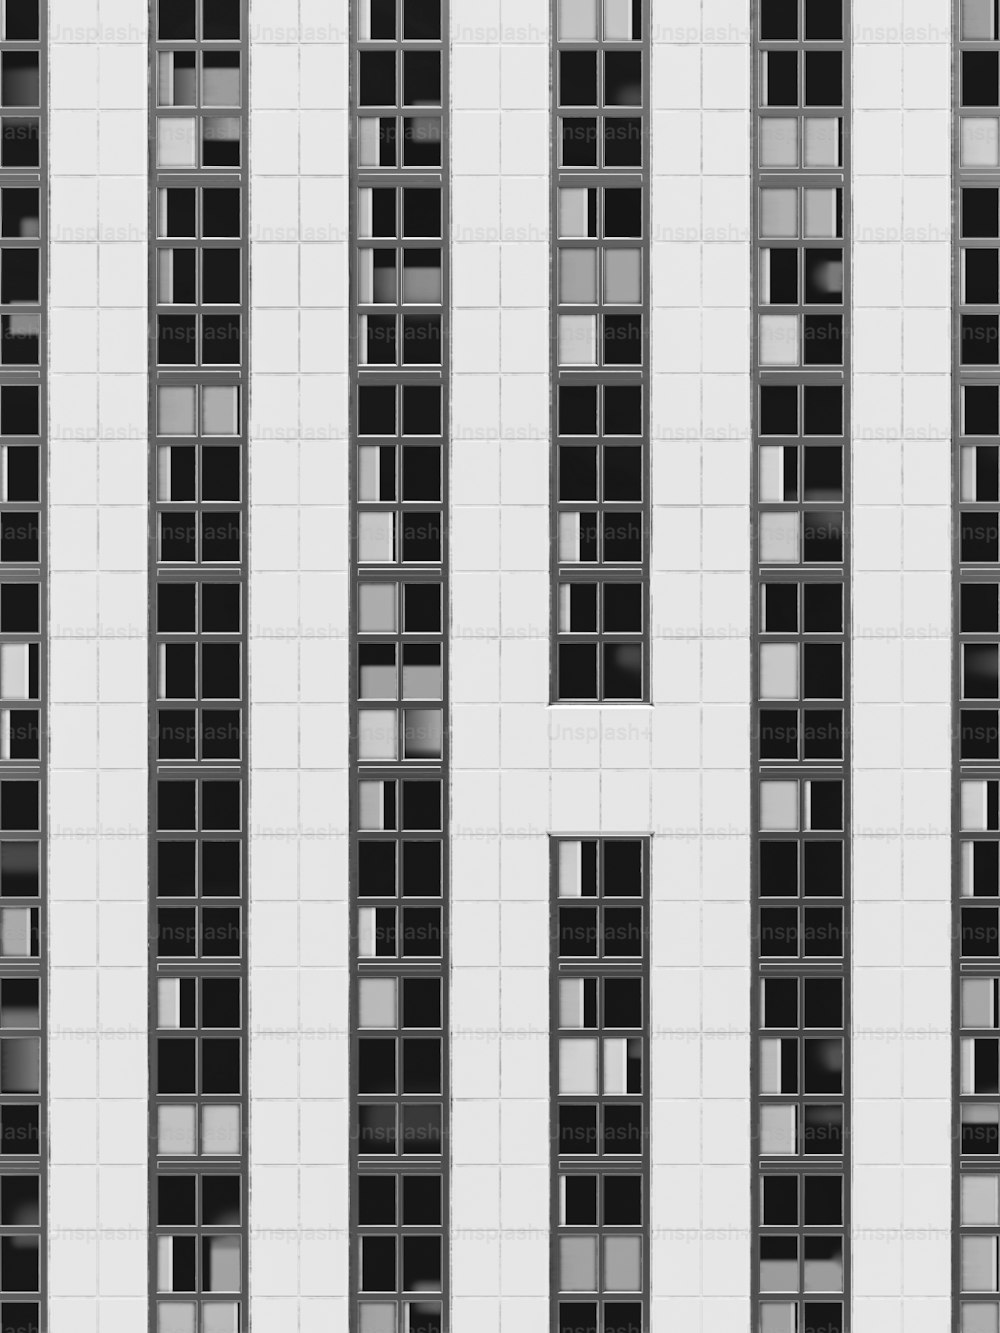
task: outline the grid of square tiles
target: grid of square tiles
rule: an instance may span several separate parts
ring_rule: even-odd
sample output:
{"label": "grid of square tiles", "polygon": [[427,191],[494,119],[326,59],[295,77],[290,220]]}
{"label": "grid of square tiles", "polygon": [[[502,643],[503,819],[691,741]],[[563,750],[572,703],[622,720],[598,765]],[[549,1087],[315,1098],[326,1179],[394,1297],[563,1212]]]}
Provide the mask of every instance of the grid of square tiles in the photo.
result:
{"label": "grid of square tiles", "polygon": [[951,606],[950,245],[951,172],[949,75],[951,0],[924,0],[908,10],[854,11],[852,60],[852,371],[851,375],[852,857],[852,1321],[854,1330],[950,1329],[951,1180],[950,975]]}
{"label": "grid of square tiles", "polygon": [[653,537],[652,548],[652,710],[647,751],[620,741],[603,747],[613,764],[648,764],[650,797],[651,859],[651,1289],[653,1326],[750,1327],[750,790],[749,709],[750,225],[751,171],[750,6],[742,0],[707,0],[653,11],[651,100],[653,223],[651,236]]}
{"label": "grid of square tiles", "polygon": [[[548,710],[550,661],[549,426],[550,7],[527,0],[503,0],[499,5],[466,3],[452,9],[452,170],[453,228],[451,534],[452,861],[452,1283],[454,1328],[470,1333],[520,1326],[538,1330],[549,1327],[550,1070],[549,1053],[549,827],[571,830],[592,812],[576,808],[575,774],[549,773],[552,726]],[[578,718],[567,719],[567,752],[588,752],[568,739]],[[564,777],[574,792],[559,794]]]}
{"label": "grid of square tiles", "polygon": [[250,589],[251,680],[249,989],[252,998],[250,1038],[251,1195],[250,1219],[251,1320],[255,1326],[311,1333],[348,1326],[349,1191],[348,634],[348,154],[349,38],[346,6],[334,13],[325,0],[252,0],[250,103],[253,152],[250,166],[251,252]]}
{"label": "grid of square tiles", "polygon": [[148,801],[147,704],[147,367],[148,59],[146,10],[111,0],[85,4],[55,0],[49,7],[50,111],[50,331],[49,338],[50,790],[49,825],[50,963],[49,1021],[50,1207],[49,1297],[51,1328],[132,1333],[147,1322],[147,1092],[147,885]]}

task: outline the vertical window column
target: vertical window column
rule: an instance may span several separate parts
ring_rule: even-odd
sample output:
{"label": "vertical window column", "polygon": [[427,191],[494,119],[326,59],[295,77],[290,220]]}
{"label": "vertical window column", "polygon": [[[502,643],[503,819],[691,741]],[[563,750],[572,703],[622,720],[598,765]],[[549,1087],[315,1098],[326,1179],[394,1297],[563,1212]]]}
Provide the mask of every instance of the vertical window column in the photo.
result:
{"label": "vertical window column", "polygon": [[559,839],[551,841],[552,913],[551,1067],[552,1129],[552,1333],[643,1333],[649,1326],[649,1012],[648,983],[649,841],[644,838]]}
{"label": "vertical window column", "polygon": [[754,778],[753,983],[754,1218],[753,1329],[759,1333],[845,1333],[849,1307],[849,930],[849,770],[848,695],[849,551],[846,537],[849,280],[847,261],[849,153],[849,15],[846,0],[761,0],[755,14],[754,77],[754,543],[753,669],[755,709],[751,761]]}
{"label": "vertical window column", "polygon": [[553,83],[554,91],[552,232],[556,240],[552,276],[551,370],[553,385],[552,539],[555,634],[552,695],[555,701],[642,701],[648,698],[649,510],[649,319],[648,4],[643,0],[604,0],[587,5],[553,0]]}
{"label": "vertical window column", "polygon": [[352,940],[351,1327],[354,1333],[443,1333],[448,1327],[448,884],[447,513],[448,343],[447,9],[441,0],[355,0],[352,5],[351,268],[351,403],[351,888]]}
{"label": "vertical window column", "polygon": [[154,333],[150,340],[150,622],[151,938],[150,1241],[151,1327],[154,1333],[241,1333],[248,1327],[246,1082],[247,1076],[246,916],[247,694],[246,434],[248,249],[247,148],[247,18],[244,0],[158,0],[150,44],[152,172],[150,193],[150,302]]}
{"label": "vertical window column", "polygon": [[47,73],[44,7],[35,0],[4,0],[0,8],[0,540],[0,1074],[0,1326],[36,1333],[46,1325],[47,1069],[46,1036],[47,952],[46,836],[47,780],[47,574],[45,404],[47,253]]}
{"label": "vertical window column", "polygon": [[1000,1328],[1000,1281],[997,1256],[1000,1245],[1000,1004],[1000,813],[1000,768],[998,658],[1000,651],[1000,573],[998,455],[1000,448],[1000,288],[997,281],[1000,250],[1000,35],[995,4],[969,0],[955,6],[955,152],[958,172],[955,221],[954,460],[957,556],[953,599],[956,635],[954,752],[956,835],[954,860],[955,960],[955,1098],[957,1125],[954,1180],[956,1328],[966,1333]]}

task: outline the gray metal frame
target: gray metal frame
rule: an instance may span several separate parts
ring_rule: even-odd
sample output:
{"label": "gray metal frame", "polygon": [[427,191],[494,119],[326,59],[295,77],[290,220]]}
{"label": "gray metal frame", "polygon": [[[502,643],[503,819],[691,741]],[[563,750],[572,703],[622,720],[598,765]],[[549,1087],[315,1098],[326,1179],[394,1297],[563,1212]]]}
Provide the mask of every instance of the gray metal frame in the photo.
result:
{"label": "gray metal frame", "polygon": [[[149,1052],[150,1056],[149,1157],[149,1328],[155,1333],[160,1302],[195,1302],[194,1330],[202,1329],[201,1307],[214,1301],[236,1302],[239,1333],[250,1330],[249,1271],[249,994],[248,982],[249,680],[249,287],[249,4],[240,0],[240,37],[203,41],[201,0],[196,5],[196,39],[158,39],[158,0],[150,0],[149,319],[149,682],[150,934]],[[238,895],[210,898],[209,908],[240,911],[238,956],[160,957],[158,947],[158,848],[163,842],[193,842],[198,886],[191,897],[165,899],[166,907],[193,908],[196,935],[202,925],[202,847],[212,841],[239,844]],[[239,52],[239,108],[209,110],[239,120],[240,166],[200,165],[195,168],[162,168],[157,165],[157,123],[160,116],[194,116],[200,128],[202,54],[206,51]],[[200,342],[202,299],[200,255],[222,248],[239,248],[240,302],[219,309],[240,319],[239,363],[216,367],[202,363],[173,367],[158,363],[157,314],[194,314]],[[194,713],[193,731],[200,735],[203,707],[219,709],[238,719],[239,758],[205,758],[198,741],[195,756],[176,761],[158,758],[158,652],[169,643],[191,644],[198,665],[194,697],[178,706]],[[157,1046],[164,1031],[195,1042],[197,1094],[157,1094]],[[174,51],[193,52],[198,80],[198,107],[159,107],[157,55]],[[201,1087],[202,1033],[239,1041],[239,1094],[206,1094]],[[219,642],[239,645],[239,699],[205,701],[201,687],[201,645]],[[162,1236],[194,1237],[196,1276],[194,1292],[157,1292],[157,1242]],[[203,1291],[202,1248],[205,1238],[238,1236],[240,1240],[239,1291],[222,1293]],[[163,442],[195,449],[194,499],[164,501],[159,495],[157,446]],[[235,501],[202,500],[201,451],[205,445],[239,450],[239,498]],[[157,780],[196,781],[197,811],[195,830],[159,832],[157,817]],[[194,303],[159,303],[158,256],[168,249],[194,249],[196,284]],[[239,781],[239,829],[214,834],[201,825],[203,780]],[[194,1154],[164,1154],[159,1150],[158,1108],[170,1104],[195,1106],[197,1140]],[[205,238],[203,226],[203,188],[238,188],[239,237]],[[236,1175],[240,1179],[238,1224],[204,1224],[200,1205],[206,1178]],[[196,218],[193,236],[165,236],[158,226],[158,191],[165,187],[194,189]],[[212,1105],[239,1106],[239,1152],[219,1154],[202,1147],[202,1109]],[[203,981],[227,979],[239,987],[238,1027],[202,1027]],[[158,1224],[159,1183],[179,1176],[194,1177],[197,1205],[194,1222]],[[196,1005],[192,1026],[158,1027],[158,981],[193,981]],[[194,387],[194,432],[159,433],[157,389],[168,386]],[[192,561],[161,561],[160,517],[171,513],[194,514],[196,550]],[[239,559],[222,561],[203,558],[201,516],[239,519]],[[159,631],[158,590],[179,584],[194,588],[194,622],[181,631]],[[204,628],[205,588],[224,584],[238,587],[239,627],[219,632]],[[236,388],[237,433],[226,435],[205,431],[203,387]]]}
{"label": "gray metal frame", "polygon": [[[597,1305],[598,1330],[603,1329],[603,1305],[621,1302],[640,1306],[642,1333],[651,1327],[650,1299],[651,1273],[650,1219],[652,1203],[650,1134],[651,1094],[650,1028],[651,938],[651,838],[647,835],[557,835],[549,836],[550,913],[550,1325],[553,1333],[562,1333],[561,1305],[576,1302]],[[560,1040],[565,1031],[597,1042],[598,1070],[603,1070],[603,1037],[637,1037],[641,1043],[641,1094],[627,1094],[560,1094]],[[604,905],[630,907],[640,904],[643,917],[640,957],[563,957],[560,951],[559,907],[574,903],[597,908],[600,932]],[[642,1108],[642,1142],[640,1154],[615,1156],[597,1150],[592,1154],[561,1154],[558,1122],[560,1102],[593,1102],[597,1109],[597,1133],[603,1134],[602,1106],[607,1102]],[[600,1279],[605,1236],[637,1236],[641,1239],[642,1284],[639,1292],[604,1291]],[[568,1294],[565,1302],[560,1293],[560,1239],[574,1236],[595,1238],[598,1260],[598,1290]],[[561,898],[559,892],[559,846],[574,843],[596,843],[597,895],[589,898]],[[641,844],[642,895],[639,899],[604,894],[604,845],[623,841]],[[608,978],[637,978],[641,985],[641,1028],[606,1028],[604,1021],[604,981]],[[615,1176],[635,1176],[640,1179],[641,1219],[639,1224],[609,1225],[601,1219],[605,1178]],[[561,1028],[560,982],[565,979],[591,979],[596,985],[598,1011],[594,1027]],[[598,1214],[595,1225],[561,1223],[561,1180],[569,1176],[597,1177]]]}
{"label": "gray metal frame", "polygon": [[[350,1014],[350,1329],[360,1333],[362,1304],[393,1306],[394,1328],[409,1333],[408,1306],[426,1304],[427,1311],[410,1311],[414,1329],[445,1333],[450,1327],[450,1254],[449,835],[450,780],[449,641],[450,239],[449,4],[440,0],[440,39],[405,36],[404,12],[419,6],[395,1],[395,38],[361,37],[369,0],[351,0],[349,219],[351,247],[349,368],[350,644]],[[407,165],[402,130],[405,116],[424,110],[403,100],[403,52],[440,51],[440,164]],[[412,701],[441,712],[440,753],[435,757],[408,756],[404,747],[412,726],[404,714],[403,654],[410,645],[440,650],[440,699]],[[407,1036],[440,1038],[440,1092],[422,1095],[402,1091],[403,1042]],[[402,1270],[405,1236],[441,1238],[441,1292],[405,1290]],[[441,301],[403,302],[404,250],[440,248]],[[381,1096],[360,1091],[359,1042],[368,1038],[395,1041],[396,1091]],[[439,449],[440,499],[404,499],[403,456],[407,441]],[[403,894],[403,843],[430,842],[440,846],[440,896]],[[403,364],[403,314],[433,314],[440,312],[440,364]],[[395,104],[361,105],[359,70],[362,51],[395,52]],[[441,827],[409,830],[416,837],[404,838],[403,783],[422,779],[440,785]],[[362,1290],[361,1250],[364,1239],[395,1236],[396,1288],[392,1291]],[[440,390],[440,434],[404,436],[403,402],[406,386],[435,386]],[[361,892],[360,847],[378,842],[395,846],[395,894],[375,897]],[[395,301],[361,302],[359,273],[365,251],[395,250]],[[440,1026],[428,1028],[403,1028],[403,991],[407,978],[439,981]],[[423,1154],[402,1152],[404,1113],[428,1104],[441,1105],[440,1153]],[[359,658],[366,648],[394,649],[395,699],[361,699]],[[402,1204],[403,1177],[440,1178],[440,1223],[405,1224]],[[440,191],[440,236],[404,236],[404,189],[427,188]],[[362,1098],[394,1109],[395,1152],[361,1154],[360,1107]],[[361,1028],[360,983],[369,978],[395,981],[396,1027]],[[359,741],[362,715],[373,708],[393,711],[397,746],[395,759],[362,758]],[[358,329],[367,310],[396,318],[396,363],[369,364]],[[361,436],[359,418],[360,390],[375,386],[394,387],[396,431]],[[439,911],[440,954],[422,959],[402,952],[407,908]],[[395,237],[360,234],[359,194],[364,189],[393,189]],[[362,164],[359,148],[361,120],[393,118],[396,128],[394,165]],[[396,1177],[395,1221],[361,1223],[359,1208],[360,1179]],[[393,954],[361,955],[359,922],[366,908],[393,912],[397,937]],[[393,557],[381,562],[362,558],[358,535],[362,514],[393,514]],[[396,817],[393,828],[362,827],[361,783],[383,783],[395,790]],[[440,620],[437,629],[407,630],[404,609],[407,587],[439,588]],[[440,517],[440,559],[403,560],[404,529],[421,530],[420,514]],[[378,497],[362,496],[360,448],[392,449],[393,497],[382,496],[381,453],[377,455]],[[361,586],[392,588],[393,622],[376,631],[360,623]]]}
{"label": "gray metal frame", "polygon": [[[967,1220],[963,1205],[963,1184],[1000,1174],[1000,1151],[995,1132],[969,1130],[970,1146],[982,1136],[986,1150],[967,1153],[963,1128],[966,1107],[997,1108],[999,1099],[986,1093],[963,1092],[963,1044],[977,1039],[995,1043],[1000,1037],[1000,1024],[976,1026],[967,1023],[963,1003],[963,982],[976,979],[996,982],[1000,975],[1000,948],[993,937],[992,949],[975,947],[980,922],[996,931],[997,886],[964,890],[963,850],[1000,842],[1000,822],[995,815],[998,754],[963,755],[966,730],[980,718],[995,734],[998,700],[981,700],[975,690],[964,700],[964,650],[974,643],[993,649],[1000,639],[996,629],[962,630],[962,596],[977,588],[992,588],[994,603],[1000,593],[996,559],[963,551],[967,523],[980,517],[995,534],[999,514],[996,499],[978,498],[979,478],[974,499],[963,499],[963,453],[970,448],[996,451],[996,430],[966,433],[964,415],[965,388],[987,386],[1000,393],[997,365],[985,361],[963,364],[964,313],[986,317],[996,329],[1000,302],[966,303],[964,299],[965,256],[969,251],[997,251],[1000,239],[963,235],[963,191],[968,187],[1000,188],[1000,168],[962,165],[962,126],[966,118],[991,114],[989,107],[963,105],[963,54],[997,54],[1000,44],[995,4],[990,6],[991,39],[964,39],[962,4],[957,0],[953,7],[953,141],[952,145],[953,201],[953,288],[952,389],[953,457],[952,607],[953,615],[952,694],[952,873],[953,895],[952,966],[953,1017],[952,1084],[953,1167],[952,1176],[952,1274],[953,1328],[966,1333],[987,1323],[973,1322],[969,1307],[991,1306],[994,1323],[1000,1311],[1000,1293],[974,1287],[964,1291],[963,1242],[977,1238],[997,1242],[1000,1237],[1000,1213],[991,1222]],[[982,826],[965,828],[962,810],[963,785],[970,780],[992,784]]]}
{"label": "gray metal frame", "polygon": [[[38,301],[33,305],[22,302],[4,307],[8,314],[37,314],[39,330],[37,366],[0,362],[0,442],[5,456],[0,467],[3,487],[8,483],[8,454],[19,444],[34,450],[37,500],[25,500],[0,492],[13,517],[28,514],[38,522],[38,557],[0,566],[0,609],[6,588],[30,586],[37,588],[38,618],[36,630],[0,631],[2,643],[24,645],[35,655],[36,692],[21,700],[5,700],[4,714],[22,709],[29,715],[20,722],[31,730],[30,714],[37,710],[35,756],[0,759],[0,794],[11,780],[34,783],[37,793],[37,828],[19,828],[16,821],[0,832],[0,870],[6,871],[7,848],[31,844],[37,848],[38,881],[35,895],[3,896],[1,910],[29,911],[29,956],[5,956],[0,963],[0,1012],[4,1005],[3,987],[9,982],[35,982],[37,1001],[37,1026],[3,1023],[4,1036],[38,1042],[37,1092],[1,1091],[4,1144],[23,1142],[25,1127],[6,1124],[8,1107],[37,1110],[38,1151],[0,1155],[0,1202],[9,1181],[36,1180],[39,1212],[35,1223],[0,1220],[0,1237],[36,1239],[38,1272],[37,1290],[4,1290],[0,1308],[0,1321],[14,1316],[21,1303],[36,1310],[34,1332],[48,1328],[48,1184],[50,1155],[48,1089],[48,776],[49,618],[48,585],[48,332],[49,202],[48,159],[49,101],[47,7],[38,5],[38,37],[33,40],[7,39],[6,10],[16,11],[17,0],[7,0],[0,14],[0,59],[13,52],[37,54],[39,79],[38,107],[13,107],[11,120],[37,121],[38,165],[0,164],[0,193],[18,187],[38,191],[38,234],[19,241],[14,233],[4,235],[4,251],[19,247],[38,256]],[[2,395],[7,386],[37,389],[38,435],[18,437],[5,429]],[[4,328],[1,342],[18,339],[17,331]]]}
{"label": "gray metal frame", "polygon": [[[805,1306],[811,1302],[840,1307],[838,1327],[828,1311],[812,1313],[832,1333],[847,1333],[851,1320],[850,1203],[851,1152],[850,959],[851,906],[850,591],[851,158],[850,154],[851,4],[843,0],[842,40],[805,40],[805,5],[799,0],[795,40],[762,39],[760,0],[753,5],[752,76],[753,117],[751,312],[752,462],[751,495],[752,534],[751,683],[754,717],[751,732],[752,909],[751,1050],[752,1161],[751,1166],[751,1271],[752,1329],[762,1331],[762,1304],[794,1302],[798,1329],[806,1329]],[[829,368],[803,364],[806,345],[803,316],[820,303],[806,304],[804,258],[797,259],[797,305],[784,306],[766,301],[761,268],[764,248],[792,248],[801,253],[812,245],[843,250],[842,365]],[[841,385],[842,501],[803,499],[805,433],[803,388],[797,388],[797,435],[762,437],[761,386]],[[803,1093],[804,985],[806,978],[838,977],[842,983],[842,1027],[808,1029],[809,1036],[843,1041],[842,1092],[812,1096]],[[806,755],[803,739],[807,718],[802,656],[805,644],[843,644],[841,699],[808,702],[842,710],[840,759],[819,760]],[[818,1232],[843,1239],[843,1293],[807,1293],[801,1275],[806,1238]],[[774,642],[798,642],[799,698],[777,703],[761,699],[760,648]],[[843,93],[841,108],[805,108],[804,51],[842,51]],[[804,897],[804,847],[808,841],[840,843],[843,867],[842,897]],[[798,365],[780,369],[760,364],[759,316],[778,312],[798,314]],[[762,1237],[797,1237],[798,1292],[762,1292],[760,1258]],[[772,1095],[762,1091],[761,1041],[764,1036],[793,1038],[797,1045],[797,1093]],[[762,830],[760,784],[765,777],[797,781],[798,830],[784,834]],[[795,842],[798,885],[796,898],[761,894],[761,844],[774,841]],[[759,543],[762,513],[798,513],[799,559],[783,565],[762,561]],[[839,237],[808,238],[804,225],[803,187],[840,188],[842,209]],[[842,1106],[842,1155],[806,1154],[804,1108],[809,1104]],[[838,563],[805,563],[804,543],[809,513],[842,513],[843,557]],[[769,106],[764,99],[763,52],[770,50],[797,52],[798,104]],[[762,499],[760,446],[764,443],[795,448],[794,499]],[[804,1178],[834,1175],[842,1181],[841,1223],[804,1226]],[[765,1100],[796,1106],[796,1151],[792,1154],[761,1154],[760,1119]],[[832,583],[842,588],[841,632],[806,632],[803,619],[804,587]],[[787,239],[762,236],[760,189],[765,185],[795,189],[798,227]],[[842,954],[837,958],[806,955],[804,947],[809,908],[842,908]],[[805,164],[805,119],[841,116],[840,168]],[[800,945],[795,958],[781,959],[762,950],[762,907],[794,908]],[[778,760],[762,757],[761,711],[789,709],[797,713],[797,756]],[[795,117],[798,166],[767,166],[762,160],[761,120],[765,117]],[[842,784],[842,828],[811,832],[807,815],[807,782],[826,779]],[[762,1191],[765,1176],[793,1176],[799,1180],[796,1223],[763,1224]],[[764,1027],[763,981],[797,977],[797,1026],[788,1028]],[[797,629],[776,633],[767,629],[763,615],[764,584],[796,586]],[[814,436],[817,445],[837,436]]]}
{"label": "gray metal frame", "polygon": [[[550,258],[550,531],[551,561],[550,702],[555,703],[648,703],[650,696],[650,531],[651,521],[650,398],[651,392],[650,277],[651,165],[649,0],[636,0],[631,9],[641,33],[628,41],[604,40],[603,6],[598,6],[598,39],[591,41],[559,38],[559,0],[550,0],[551,43]],[[603,89],[605,51],[641,54],[642,102],[638,107],[604,107],[602,98],[592,107],[560,106],[560,51],[596,52],[598,93]],[[602,364],[604,303],[601,290],[606,252],[616,249],[638,249],[641,267],[641,303],[606,307],[611,314],[638,315],[642,322],[641,364],[617,367]],[[573,386],[597,386],[597,431],[595,436],[566,435],[566,445],[579,444],[597,447],[597,500],[559,501],[560,436],[559,431],[559,389]],[[583,306],[559,305],[560,252],[591,247],[597,251],[597,301]],[[604,449],[631,446],[640,448],[642,497],[637,501],[604,501],[601,475]],[[597,322],[597,366],[568,369],[559,363],[559,313],[593,314]],[[634,698],[605,697],[603,644],[640,644],[642,687]],[[561,561],[559,551],[560,513],[596,513],[601,557],[595,562]],[[560,694],[559,649],[573,645],[596,645],[597,696],[578,697]],[[630,436],[609,437],[609,445],[604,445],[604,386],[637,386],[641,392],[640,432]],[[615,187],[641,190],[641,236],[637,238],[604,238],[604,192]],[[606,516],[639,512],[642,525],[641,559],[633,563],[606,562],[603,558],[603,531]],[[641,121],[641,164],[625,167],[603,165],[604,121],[620,115]],[[586,188],[596,191],[596,223],[593,237],[560,238],[559,217],[560,188]],[[560,587],[564,585],[597,584],[596,632],[560,630]],[[561,165],[561,120],[583,117],[597,121],[596,166]],[[624,584],[640,584],[641,632],[635,633],[603,630],[604,599]]]}

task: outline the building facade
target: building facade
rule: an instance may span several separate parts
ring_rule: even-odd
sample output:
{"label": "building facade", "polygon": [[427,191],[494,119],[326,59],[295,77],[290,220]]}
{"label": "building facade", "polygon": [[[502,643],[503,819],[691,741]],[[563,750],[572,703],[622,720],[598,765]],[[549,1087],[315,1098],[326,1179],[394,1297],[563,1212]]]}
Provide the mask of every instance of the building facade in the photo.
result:
{"label": "building facade", "polygon": [[0,1326],[18,1333],[644,1333],[672,1328],[782,1333],[1000,1333],[998,556],[1000,32],[991,0],[552,0],[0,0],[0,1136]]}

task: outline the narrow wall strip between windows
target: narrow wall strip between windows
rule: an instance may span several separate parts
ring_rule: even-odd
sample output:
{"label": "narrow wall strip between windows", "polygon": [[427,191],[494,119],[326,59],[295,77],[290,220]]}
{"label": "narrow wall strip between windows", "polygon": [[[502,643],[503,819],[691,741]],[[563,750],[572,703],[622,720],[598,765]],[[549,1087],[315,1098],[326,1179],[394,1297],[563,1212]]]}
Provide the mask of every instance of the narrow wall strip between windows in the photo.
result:
{"label": "narrow wall strip between windows", "polygon": [[956,637],[953,757],[956,837],[954,841],[954,1050],[955,1167],[953,1177],[955,1328],[963,1333],[1000,1331],[998,1248],[1000,1244],[1000,1082],[998,1076],[1000,1013],[1000,911],[996,905],[1000,884],[1000,774],[998,661],[1000,621],[998,610],[998,436],[1000,432],[1000,289],[998,285],[998,247],[1000,243],[1000,134],[998,130],[1000,38],[995,0],[955,0],[954,157],[956,177],[954,230],[955,329],[953,363],[955,542],[954,608]]}
{"label": "narrow wall strip between windows", "polygon": [[151,855],[150,1060],[150,1322],[153,1333],[245,1333],[249,1329],[247,1255],[248,1150],[246,1136],[247,689],[246,434],[248,370],[247,17],[245,0],[157,0],[151,34],[150,308],[150,763]]}
{"label": "narrow wall strip between windows", "polygon": [[351,270],[351,397],[351,896],[352,932],[351,1333],[443,1333],[448,1327],[449,1110],[448,1061],[448,866],[447,538],[448,232],[446,7],[442,0],[352,0]]}
{"label": "narrow wall strip between windows", "polygon": [[849,299],[849,116],[844,93],[850,86],[849,0],[761,0],[755,9],[754,84],[754,488],[755,594],[753,612],[755,707],[751,760],[754,777],[754,990],[753,1327],[756,1333],[847,1333],[850,1307],[849,1222],[850,1137],[849,1032],[849,669],[845,628],[849,621],[848,467]]}
{"label": "narrow wall strip between windows", "polygon": [[47,639],[46,424],[44,297],[47,287],[47,78],[45,8],[35,0],[5,0],[0,9],[0,233],[0,498],[4,502],[0,535],[0,887],[0,1153],[0,1327],[30,1333],[46,1328],[46,1215],[48,1136],[45,1005],[47,964]]}
{"label": "narrow wall strip between windows", "polygon": [[551,990],[552,1238],[552,1333],[645,1333],[649,1328],[649,932],[649,839],[643,838],[559,839],[551,840],[552,928]]}
{"label": "narrow wall strip between windows", "polygon": [[649,203],[648,108],[649,40],[648,0],[552,0],[554,109],[552,231],[556,244],[552,274],[551,372],[553,381],[552,544],[553,614],[555,622],[552,698],[558,701],[642,701],[648,698],[649,643],[648,639]]}

